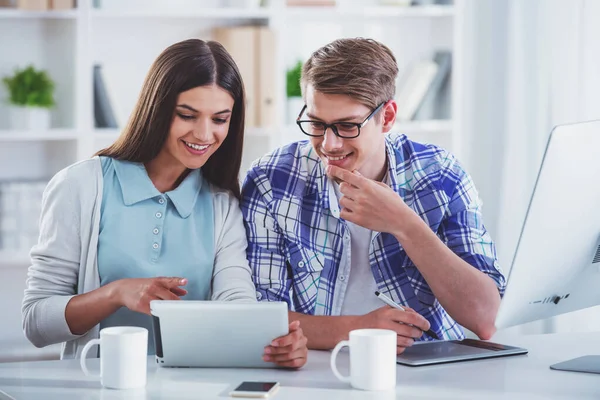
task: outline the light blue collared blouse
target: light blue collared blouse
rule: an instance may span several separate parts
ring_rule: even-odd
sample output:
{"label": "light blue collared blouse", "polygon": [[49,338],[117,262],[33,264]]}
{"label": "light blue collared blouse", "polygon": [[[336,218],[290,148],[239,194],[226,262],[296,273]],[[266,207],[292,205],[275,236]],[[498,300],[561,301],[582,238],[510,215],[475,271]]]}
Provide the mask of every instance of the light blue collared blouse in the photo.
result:
{"label": "light blue collared blouse", "polygon": [[[123,278],[143,278],[163,276],[176,276],[189,279],[186,288],[189,293],[181,298],[192,300],[209,300],[213,269],[214,253],[214,218],[212,197],[208,183],[204,181],[200,170],[192,170],[176,189],[163,194],[156,189],[149,177],[143,164],[116,160],[108,157],[101,157],[104,183],[98,246],[98,269],[101,286]],[[127,325],[148,328],[148,354],[155,354],[151,316],[131,311],[124,307],[101,322],[100,328]]]}

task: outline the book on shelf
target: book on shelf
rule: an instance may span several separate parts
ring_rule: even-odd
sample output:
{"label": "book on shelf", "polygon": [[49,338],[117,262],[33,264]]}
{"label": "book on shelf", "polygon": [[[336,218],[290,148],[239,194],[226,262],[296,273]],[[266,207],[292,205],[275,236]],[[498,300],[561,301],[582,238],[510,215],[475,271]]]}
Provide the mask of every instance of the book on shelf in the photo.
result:
{"label": "book on shelf", "polygon": [[275,78],[277,75],[276,66],[275,45],[276,47],[274,30],[264,27],[257,27],[257,45],[256,61],[258,73],[256,77],[257,81],[257,125],[261,127],[274,127],[277,123],[277,94]]}
{"label": "book on shelf", "polygon": [[17,0],[16,4],[19,9],[31,11],[44,11],[48,9],[49,7],[49,1],[47,0]]}
{"label": "book on shelf", "polygon": [[435,53],[432,59],[419,60],[410,65],[401,77],[396,95],[398,107],[397,117],[398,121],[419,120],[444,119],[450,118],[450,79],[452,60],[452,55],[450,51],[441,50]]}
{"label": "book on shelf", "polygon": [[232,57],[237,65],[244,82],[246,101],[246,113],[245,120],[246,126],[253,127],[257,126],[256,109],[256,101],[253,95],[256,93],[255,78],[257,72],[255,62],[256,43],[255,36],[256,27],[252,26],[240,26],[238,27],[218,27],[213,30],[213,39],[222,44]]}
{"label": "book on shelf", "polygon": [[407,71],[403,74],[399,83],[396,96],[397,102],[397,119],[400,121],[412,120],[414,116],[437,73],[438,69],[438,65],[432,60],[420,60],[409,66]]}
{"label": "book on shelf", "polygon": [[48,180],[44,179],[38,180],[0,180],[0,252],[19,254],[23,254],[26,256],[31,248],[37,241],[39,231],[38,226],[43,194],[45,188]]}
{"label": "book on shelf", "polygon": [[267,27],[251,26],[240,26],[236,27],[218,27],[213,30],[213,39],[222,44],[231,55],[239,69],[244,82],[246,98],[246,115],[245,122],[247,127],[266,127],[275,126],[277,120],[276,107],[277,101],[275,59],[275,36],[273,31]]}
{"label": "book on shelf", "polygon": [[75,0],[49,0],[49,8],[55,10],[69,10],[74,8],[75,6]]}
{"label": "book on shelf", "polygon": [[102,73],[102,69],[100,65],[94,65],[93,72],[93,96],[94,108],[95,128],[117,128],[118,125],[113,111]]}
{"label": "book on shelf", "polygon": [[452,52],[444,50],[436,52],[433,59],[438,66],[437,71],[424,96],[419,106],[414,115],[414,119],[419,120],[446,119],[450,119],[450,101],[449,96],[450,92],[449,88],[451,80]]}

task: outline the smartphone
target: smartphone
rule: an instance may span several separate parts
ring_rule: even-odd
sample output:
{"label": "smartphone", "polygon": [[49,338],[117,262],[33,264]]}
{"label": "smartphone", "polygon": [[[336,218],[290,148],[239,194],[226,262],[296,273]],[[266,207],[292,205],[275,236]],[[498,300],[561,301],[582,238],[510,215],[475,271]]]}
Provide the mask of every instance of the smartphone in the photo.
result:
{"label": "smartphone", "polygon": [[264,398],[266,398],[275,393],[279,387],[279,382],[242,382],[240,385],[231,392],[230,391],[230,396],[235,397]]}

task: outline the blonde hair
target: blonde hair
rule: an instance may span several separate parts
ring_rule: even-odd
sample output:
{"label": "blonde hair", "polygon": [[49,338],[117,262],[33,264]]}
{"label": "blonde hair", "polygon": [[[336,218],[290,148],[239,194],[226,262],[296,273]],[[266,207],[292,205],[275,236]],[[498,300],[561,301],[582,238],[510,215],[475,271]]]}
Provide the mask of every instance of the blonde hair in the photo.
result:
{"label": "blonde hair", "polygon": [[301,81],[302,92],[304,97],[307,85],[312,85],[314,90],[327,94],[336,94],[349,96],[373,110],[382,103],[395,97],[395,83],[398,72],[397,62],[391,50],[383,44],[372,39],[362,38],[345,38],[336,40],[315,51],[303,66]]}

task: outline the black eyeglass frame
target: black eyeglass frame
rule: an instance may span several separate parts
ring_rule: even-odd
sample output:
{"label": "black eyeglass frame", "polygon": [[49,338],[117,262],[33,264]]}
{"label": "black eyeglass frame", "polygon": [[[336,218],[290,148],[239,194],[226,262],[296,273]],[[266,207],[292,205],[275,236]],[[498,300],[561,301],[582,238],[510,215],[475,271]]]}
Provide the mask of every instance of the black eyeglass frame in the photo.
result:
{"label": "black eyeglass frame", "polygon": [[[327,124],[321,121],[311,120],[301,120],[302,115],[307,107],[306,103],[301,110],[297,118],[296,123],[304,134],[311,137],[322,137],[326,135],[327,129],[331,129],[332,132],[338,137],[345,139],[350,139],[358,137],[360,134],[361,128],[365,126],[372,118],[388,101],[384,101],[378,106],[365,118],[363,122],[359,123],[353,122],[335,122],[331,124]],[[305,122],[310,122],[322,124],[324,128],[323,133],[318,135],[314,134],[307,133],[302,127],[302,123],[307,123]],[[338,131],[337,124],[354,125],[357,129],[357,134],[353,136],[341,136]]]}

